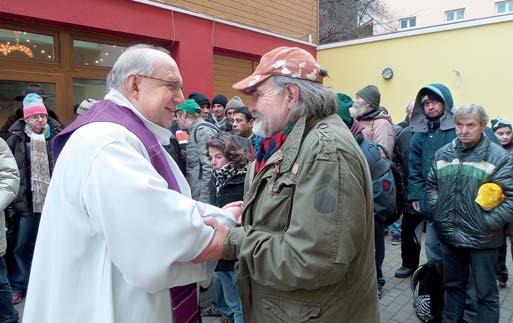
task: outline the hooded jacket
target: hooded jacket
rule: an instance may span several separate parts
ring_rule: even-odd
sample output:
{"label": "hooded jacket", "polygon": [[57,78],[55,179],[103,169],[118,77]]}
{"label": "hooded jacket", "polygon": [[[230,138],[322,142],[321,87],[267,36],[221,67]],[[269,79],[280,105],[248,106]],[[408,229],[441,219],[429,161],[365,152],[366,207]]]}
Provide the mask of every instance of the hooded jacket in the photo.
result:
{"label": "hooded jacket", "polygon": [[[409,201],[419,200],[422,213],[429,219],[429,207],[427,206],[425,189],[427,176],[429,172],[436,151],[453,140],[456,137],[453,112],[454,104],[452,96],[448,88],[441,84],[431,84],[421,88],[416,97],[409,128],[414,133],[409,144],[409,164],[407,195]],[[427,89],[432,91],[442,98],[445,109],[444,114],[439,118],[435,120],[430,120],[425,116],[423,106],[420,101],[422,96]]]}
{"label": "hooded jacket", "polygon": [[[427,193],[429,206],[432,210],[433,219],[443,241],[455,247],[482,249],[499,248],[503,243],[503,228],[505,224],[513,221],[513,179],[511,175],[513,168],[513,160],[505,150],[491,141],[487,136],[483,135],[480,141],[476,146],[469,148],[463,148],[459,140],[455,139],[436,153],[434,162],[427,180]],[[481,185],[489,182],[498,184],[502,189],[506,199],[492,210],[483,210],[475,201],[479,189]]]}

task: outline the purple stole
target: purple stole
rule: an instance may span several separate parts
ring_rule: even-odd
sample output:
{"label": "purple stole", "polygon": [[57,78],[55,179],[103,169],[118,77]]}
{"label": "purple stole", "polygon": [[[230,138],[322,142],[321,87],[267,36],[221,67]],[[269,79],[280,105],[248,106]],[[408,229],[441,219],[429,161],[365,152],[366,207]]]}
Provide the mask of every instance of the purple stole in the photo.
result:
{"label": "purple stole", "polygon": [[[147,151],[150,157],[151,163],[157,172],[166,180],[169,189],[180,192],[179,187],[162,149],[155,136],[147,129],[142,121],[129,109],[118,105],[111,101],[107,100],[100,100],[92,108],[64,129],[55,139],[53,143],[53,147],[54,161],[56,161],[65,144],[75,130],[87,124],[95,122],[109,122],[118,124],[123,126],[133,133],[140,139]],[[172,314],[174,323],[199,322],[200,318],[198,309],[197,288],[196,283],[185,286],[179,286],[170,289],[170,293],[172,302]]]}

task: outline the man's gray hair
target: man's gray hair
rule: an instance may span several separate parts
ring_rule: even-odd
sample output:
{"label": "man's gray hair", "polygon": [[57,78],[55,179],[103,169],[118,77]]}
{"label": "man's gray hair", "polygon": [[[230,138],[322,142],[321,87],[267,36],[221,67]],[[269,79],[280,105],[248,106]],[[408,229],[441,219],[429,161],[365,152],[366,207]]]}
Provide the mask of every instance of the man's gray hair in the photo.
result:
{"label": "man's gray hair", "polygon": [[155,67],[155,63],[158,59],[163,57],[163,54],[169,56],[169,51],[163,48],[144,44],[139,44],[128,47],[123,54],[120,55],[107,77],[107,85],[109,89],[116,89],[123,92],[126,81],[130,74],[135,74],[147,76],[151,75]]}
{"label": "man's gray hair", "polygon": [[468,104],[462,106],[458,109],[457,110],[454,115],[454,119],[455,121],[460,118],[464,118],[469,116],[472,115],[476,115],[481,120],[482,124],[487,124],[489,119],[489,118],[485,110],[481,105],[475,104]]}
{"label": "man's gray hair", "polygon": [[284,76],[272,76],[271,78],[275,85],[275,89],[278,93],[284,90],[285,86],[288,84],[293,84],[299,87],[299,99],[298,103],[291,112],[289,121],[295,122],[305,115],[307,119],[315,119],[317,120],[325,118],[337,112],[337,102],[336,97],[332,90],[323,86],[321,83],[295,78]]}

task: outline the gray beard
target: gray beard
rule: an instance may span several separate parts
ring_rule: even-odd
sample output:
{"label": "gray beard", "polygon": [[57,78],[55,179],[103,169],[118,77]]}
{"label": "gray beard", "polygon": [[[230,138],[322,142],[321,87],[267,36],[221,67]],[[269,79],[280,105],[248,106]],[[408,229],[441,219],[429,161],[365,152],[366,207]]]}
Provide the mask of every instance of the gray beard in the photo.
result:
{"label": "gray beard", "polygon": [[362,105],[360,105],[354,104],[349,110],[352,117],[356,118],[362,115],[366,112],[366,107]]}

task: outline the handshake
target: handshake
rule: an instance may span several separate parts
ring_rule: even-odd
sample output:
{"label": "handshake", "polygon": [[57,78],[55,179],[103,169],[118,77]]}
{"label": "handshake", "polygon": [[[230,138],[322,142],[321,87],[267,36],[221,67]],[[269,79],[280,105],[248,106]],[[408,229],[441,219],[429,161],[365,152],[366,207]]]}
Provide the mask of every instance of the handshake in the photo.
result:
{"label": "handshake", "polygon": [[242,201],[229,203],[222,208],[222,210],[230,214],[233,218],[211,215],[213,216],[208,215],[204,217],[204,223],[214,229],[214,235],[207,247],[191,262],[195,263],[199,263],[211,260],[218,260],[223,258],[223,254],[224,242],[230,227],[241,224],[241,218],[243,205]]}

